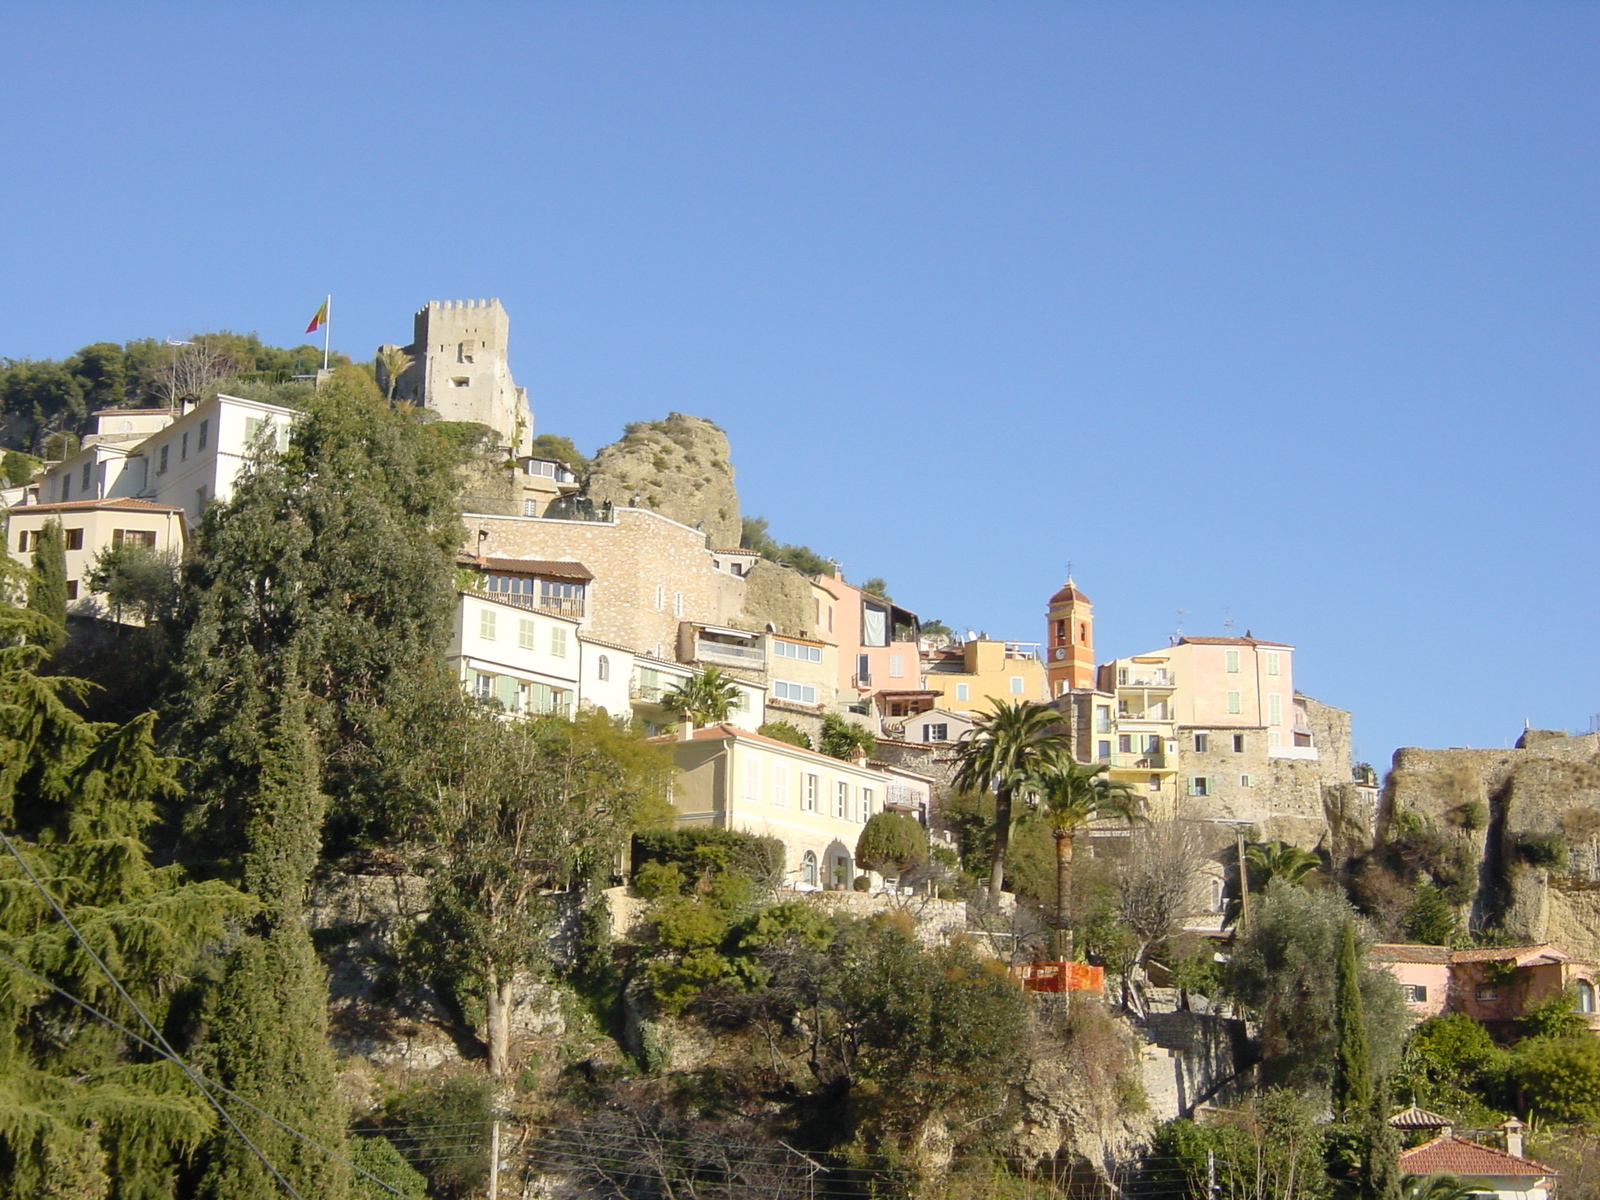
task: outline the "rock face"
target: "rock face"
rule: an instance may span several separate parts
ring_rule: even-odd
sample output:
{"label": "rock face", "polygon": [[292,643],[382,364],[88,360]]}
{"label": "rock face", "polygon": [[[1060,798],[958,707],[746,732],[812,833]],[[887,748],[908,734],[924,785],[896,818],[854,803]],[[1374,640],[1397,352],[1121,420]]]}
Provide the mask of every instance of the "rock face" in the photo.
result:
{"label": "rock face", "polygon": [[601,449],[594,459],[586,491],[596,506],[608,501],[616,505],[647,508],[706,533],[713,548],[738,547],[741,534],[740,514],[728,439],[720,428],[704,418],[673,412],[663,421],[628,424],[622,439]]}
{"label": "rock face", "polygon": [[[1528,730],[1513,749],[1397,750],[1380,809],[1380,839],[1410,814],[1467,839],[1479,866],[1479,881],[1469,914],[1474,927],[1495,926],[1504,936],[1533,943],[1548,941],[1581,958],[1600,958],[1600,735],[1569,736],[1561,731]],[[1534,851],[1556,845],[1564,850],[1564,862],[1552,863]]]}

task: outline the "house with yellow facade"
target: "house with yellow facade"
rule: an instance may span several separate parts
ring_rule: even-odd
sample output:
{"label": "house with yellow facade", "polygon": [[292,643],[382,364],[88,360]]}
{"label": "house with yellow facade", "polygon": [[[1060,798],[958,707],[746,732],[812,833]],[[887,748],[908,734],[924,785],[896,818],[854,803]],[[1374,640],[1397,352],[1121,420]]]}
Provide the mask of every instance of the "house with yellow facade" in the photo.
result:
{"label": "house with yellow facade", "polygon": [[982,636],[957,647],[930,650],[922,656],[923,692],[930,697],[925,706],[962,714],[992,711],[997,700],[1009,703],[1020,701],[1043,702],[1051,698],[1040,644],[994,640]]}
{"label": "house with yellow facade", "polygon": [[679,826],[729,829],[778,839],[785,846],[785,886],[799,891],[848,890],[859,873],[853,857],[861,829],[872,815],[885,811],[927,814],[931,779],[911,771],[878,769],[863,762],[848,762],[726,724],[696,729],[685,725],[677,735],[668,735],[680,776],[674,800]]}

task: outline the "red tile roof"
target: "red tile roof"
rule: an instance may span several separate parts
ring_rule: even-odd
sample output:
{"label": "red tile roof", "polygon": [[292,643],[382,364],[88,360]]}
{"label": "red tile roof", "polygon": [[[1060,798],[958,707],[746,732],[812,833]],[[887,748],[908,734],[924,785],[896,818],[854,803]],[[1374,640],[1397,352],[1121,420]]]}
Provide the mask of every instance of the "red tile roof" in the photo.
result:
{"label": "red tile roof", "polygon": [[1402,1154],[1398,1161],[1403,1174],[1426,1175],[1443,1172],[1465,1177],[1504,1176],[1556,1176],[1560,1172],[1528,1159],[1516,1156],[1455,1136],[1436,1138]]}
{"label": "red tile roof", "polygon": [[1187,636],[1182,636],[1180,643],[1203,645],[1234,646],[1262,646],[1279,647],[1293,649],[1289,644],[1251,638]]}
{"label": "red tile roof", "polygon": [[1569,961],[1571,957],[1550,944],[1543,944],[1508,947],[1496,947],[1476,948],[1453,951],[1450,956],[1450,963],[1471,963],[1497,961],[1515,961],[1518,966],[1551,964]]}
{"label": "red tile roof", "polygon": [[1397,1128],[1429,1128],[1436,1129],[1452,1127],[1455,1123],[1450,1118],[1422,1109],[1414,1104],[1408,1108],[1388,1118],[1388,1125]]}
{"label": "red tile roof", "polygon": [[180,513],[184,511],[181,507],[162,505],[149,501],[130,498],[113,498],[109,499],[87,500],[24,505],[10,509],[12,516],[25,515],[32,512],[53,512],[84,511],[96,509],[115,509],[169,513]]}
{"label": "red tile roof", "polygon": [[590,582],[595,578],[594,574],[579,561],[530,560],[478,556],[463,554],[458,557],[465,565],[475,565],[491,570],[546,576],[583,582]]}
{"label": "red tile roof", "polygon": [[1376,944],[1371,947],[1370,957],[1376,961],[1385,962],[1439,964],[1447,964],[1451,961],[1452,953],[1448,947],[1416,944]]}

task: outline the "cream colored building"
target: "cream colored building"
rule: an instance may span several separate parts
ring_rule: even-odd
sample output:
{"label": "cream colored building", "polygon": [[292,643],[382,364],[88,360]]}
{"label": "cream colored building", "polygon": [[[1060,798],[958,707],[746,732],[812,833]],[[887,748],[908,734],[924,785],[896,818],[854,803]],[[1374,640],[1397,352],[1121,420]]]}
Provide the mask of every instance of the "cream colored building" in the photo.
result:
{"label": "cream colored building", "polygon": [[1040,703],[1050,700],[1049,686],[1039,644],[977,638],[959,647],[932,651],[922,657],[923,687],[936,694],[933,705],[955,713],[992,712],[996,702],[1014,703],[1020,701]]}
{"label": "cream colored building", "polygon": [[51,521],[59,521],[64,533],[69,612],[84,615],[105,615],[105,599],[88,588],[87,573],[101,549],[125,545],[139,546],[160,552],[181,552],[187,539],[183,509],[134,498],[118,498],[24,505],[10,511],[6,545],[13,560],[30,567],[40,531]]}
{"label": "cream colored building", "polygon": [[698,729],[672,742],[675,761],[680,770],[680,788],[674,799],[680,826],[730,829],[780,839],[786,850],[786,886],[799,890],[849,889],[858,874],[854,860],[857,838],[869,817],[891,805],[899,811],[927,812],[929,780],[910,771],[889,772],[839,760],[727,724]]}

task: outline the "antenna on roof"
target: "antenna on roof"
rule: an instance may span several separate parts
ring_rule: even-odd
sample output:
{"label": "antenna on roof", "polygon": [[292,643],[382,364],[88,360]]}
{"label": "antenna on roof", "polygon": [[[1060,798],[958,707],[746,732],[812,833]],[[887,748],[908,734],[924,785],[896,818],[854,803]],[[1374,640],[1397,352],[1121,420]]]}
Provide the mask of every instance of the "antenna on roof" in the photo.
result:
{"label": "antenna on roof", "polygon": [[1182,638],[1184,618],[1189,614],[1189,610],[1179,608],[1177,611],[1177,624],[1173,637],[1175,641]]}
{"label": "antenna on roof", "polygon": [[1225,607],[1224,610],[1225,615],[1224,628],[1231,631],[1235,628],[1235,622],[1231,614],[1231,607]]}

